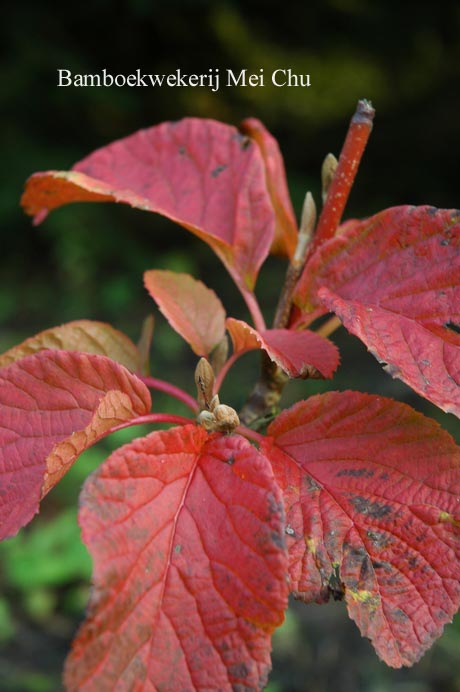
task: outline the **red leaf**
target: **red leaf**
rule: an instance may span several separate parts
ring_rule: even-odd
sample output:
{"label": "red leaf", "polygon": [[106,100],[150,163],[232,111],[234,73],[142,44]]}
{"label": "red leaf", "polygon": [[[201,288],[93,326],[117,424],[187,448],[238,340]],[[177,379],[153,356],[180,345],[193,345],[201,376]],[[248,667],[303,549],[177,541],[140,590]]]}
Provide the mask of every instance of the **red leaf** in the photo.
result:
{"label": "red leaf", "polygon": [[0,356],[0,367],[3,367],[19,359],[45,349],[77,351],[104,355],[120,363],[133,372],[139,372],[141,369],[140,354],[138,349],[126,335],[105,323],[87,320],[79,320],[49,329],[27,339],[20,344],[10,349]]}
{"label": "red leaf", "polygon": [[73,201],[117,201],[138,208],[159,213],[184,226],[210,245],[223,262],[239,286],[253,289],[259,268],[269,252],[274,232],[274,213],[266,186],[263,159],[258,147],[233,127],[211,120],[188,118],[175,123],[165,123],[136,133],[98,150],[74,166],[71,172],[50,171],[36,174],[29,179],[22,201],[25,211],[41,221],[48,211]]}
{"label": "red leaf", "polygon": [[207,288],[201,281],[197,281],[189,275],[167,271],[153,270],[144,273],[144,282],[148,291],[172,326],[187,342],[198,356],[208,356],[225,335],[225,312],[221,302],[214,291]]}
{"label": "red leaf", "polygon": [[80,517],[84,540],[94,557],[94,590],[90,604],[90,615],[78,634],[66,667],[67,690],[75,691],[112,689],[193,690],[262,689],[270,667],[270,635],[281,622],[287,602],[286,557],[284,545],[282,500],[268,461],[241,436],[208,435],[202,428],[192,425],[179,429],[157,432],[117,450],[85,484]]}
{"label": "red leaf", "polygon": [[303,600],[325,602],[331,593],[336,597],[345,597],[350,616],[356,621],[363,635],[370,638],[379,656],[388,664],[395,667],[413,664],[441,633],[444,624],[450,621],[460,605],[460,454],[452,438],[434,422],[404,405],[385,398],[353,392],[330,392],[299,403],[280,415],[267,431],[274,438],[263,442],[260,450],[271,459],[277,481],[284,492],[292,590]]}
{"label": "red leaf", "polygon": [[259,332],[243,321],[232,318],[228,318],[226,322],[228,330],[231,336],[235,352],[241,352],[258,349],[263,349],[272,361],[281,367],[291,378],[324,377],[331,377],[339,363],[339,353],[337,347],[330,341],[311,331],[305,331],[297,332],[285,329],[272,329]]}
{"label": "red leaf", "polygon": [[438,210],[428,207],[399,207],[384,211],[365,221],[348,222],[339,236],[321,246],[309,262],[297,290],[297,300],[302,307],[315,310],[312,317],[329,310],[335,311],[349,331],[358,336],[379,360],[387,363],[389,371],[444,410],[460,416],[460,359],[459,338],[443,325],[460,322],[460,233],[459,212]]}
{"label": "red leaf", "polygon": [[150,411],[150,395],[144,384],[123,367],[105,357],[72,352],[45,350],[17,361],[0,370],[0,472],[2,479],[2,491],[0,497],[0,539],[13,535],[24,525],[37,513],[40,499],[59,481],[82,451],[107,434],[114,426]]}
{"label": "red leaf", "polygon": [[241,130],[255,140],[260,148],[265,164],[267,184],[276,216],[275,235],[271,250],[274,254],[285,255],[291,258],[294,254],[297,242],[297,225],[287,184],[286,176],[283,159],[277,141],[259,120],[254,118],[248,118],[241,123]]}

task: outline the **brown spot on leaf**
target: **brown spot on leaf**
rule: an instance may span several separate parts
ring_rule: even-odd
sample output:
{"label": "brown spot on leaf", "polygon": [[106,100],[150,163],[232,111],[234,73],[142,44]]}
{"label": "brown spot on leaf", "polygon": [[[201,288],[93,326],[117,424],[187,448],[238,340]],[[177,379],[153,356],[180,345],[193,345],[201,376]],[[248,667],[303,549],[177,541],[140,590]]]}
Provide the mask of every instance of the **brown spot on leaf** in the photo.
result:
{"label": "brown spot on leaf", "polygon": [[361,566],[360,577],[360,581],[365,582],[369,576],[372,572],[371,565],[371,561],[367,554],[365,555],[362,562]]}
{"label": "brown spot on leaf", "polygon": [[402,610],[399,608],[397,608],[392,611],[392,615],[394,619],[400,622],[405,622],[409,620],[409,616]]}
{"label": "brown spot on leaf", "polygon": [[285,547],[285,543],[284,538],[281,534],[274,532],[271,533],[271,538],[274,544],[278,547],[282,549],[286,548]]}
{"label": "brown spot on leaf", "polygon": [[213,178],[217,178],[220,174],[221,173],[228,167],[227,164],[221,164],[223,165],[219,165],[216,167],[211,171],[211,175]]}
{"label": "brown spot on leaf", "polygon": [[358,469],[343,469],[339,471],[336,475],[336,477],[346,476],[355,477],[361,477],[370,478],[374,476],[374,471],[364,468]]}
{"label": "brown spot on leaf", "polygon": [[228,671],[232,676],[238,678],[243,679],[249,675],[249,670],[246,664],[242,662],[242,663],[235,664],[231,666],[229,666]]}
{"label": "brown spot on leaf", "polygon": [[388,546],[392,542],[391,537],[387,534],[383,532],[375,531],[367,531],[367,536],[372,542],[374,548],[378,549],[382,549]]}
{"label": "brown spot on leaf", "polygon": [[321,490],[322,486],[313,478],[311,476],[305,475],[302,480],[305,485],[308,492],[312,492],[314,491]]}
{"label": "brown spot on leaf", "polygon": [[379,561],[373,560],[371,564],[372,564],[372,566],[375,570],[379,569],[383,570],[387,572],[392,572],[393,568],[393,566],[389,563],[385,561]]}
{"label": "brown spot on leaf", "polygon": [[386,516],[392,512],[392,506],[379,502],[374,502],[361,496],[357,496],[350,499],[350,501],[353,505],[358,513],[377,519]]}

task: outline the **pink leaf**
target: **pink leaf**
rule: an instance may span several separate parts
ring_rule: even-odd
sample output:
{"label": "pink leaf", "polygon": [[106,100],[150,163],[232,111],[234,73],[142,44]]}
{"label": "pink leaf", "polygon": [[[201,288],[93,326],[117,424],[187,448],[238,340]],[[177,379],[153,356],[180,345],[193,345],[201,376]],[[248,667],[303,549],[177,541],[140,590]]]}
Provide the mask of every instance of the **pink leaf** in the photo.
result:
{"label": "pink leaf", "polygon": [[460,342],[457,335],[445,325],[460,322],[460,233],[459,212],[434,209],[430,207],[398,207],[386,210],[365,221],[351,221],[344,225],[341,233],[321,247],[310,260],[297,289],[297,300],[302,307],[314,311],[312,317],[328,310],[335,311],[349,331],[361,338],[375,356],[388,365],[388,370],[445,411],[460,415]]}
{"label": "pink leaf", "polygon": [[262,444],[261,451],[271,459],[276,478],[284,493],[286,512],[286,530],[290,564],[291,589],[303,600],[325,602],[331,594],[336,598],[345,598],[350,616],[356,621],[363,635],[370,638],[379,656],[388,664],[395,667],[414,663],[441,633],[445,623],[450,621],[460,605],[460,452],[453,440],[436,422],[393,400],[354,392],[330,392],[299,403],[283,413],[269,426],[268,433],[273,437]]}
{"label": "pink leaf", "polygon": [[144,280],[146,288],[172,326],[189,344],[195,353],[200,356],[208,356],[215,346],[221,341],[225,334],[225,311],[215,292],[207,288],[201,281],[197,281],[189,275],[167,271],[152,270],[145,273]]}
{"label": "pink leaf", "polygon": [[165,123],[136,133],[98,150],[74,166],[71,172],[50,171],[33,175],[28,182],[22,200],[23,208],[40,222],[48,211],[73,201],[117,201],[148,211],[157,212],[184,226],[210,245],[223,262],[239,286],[253,289],[260,266],[268,254],[274,233],[274,213],[266,186],[263,158],[256,144],[244,137],[233,127],[210,120],[188,118],[175,123]]}
{"label": "pink leaf", "polygon": [[272,329],[259,332],[243,321],[232,318],[228,318],[226,322],[233,344],[235,352],[241,352],[258,349],[263,349],[272,361],[281,367],[291,378],[324,377],[331,377],[339,363],[339,353],[337,347],[330,341],[311,331],[304,331],[298,332],[285,329]]}
{"label": "pink leaf", "polygon": [[84,539],[94,558],[94,587],[88,619],[80,630],[67,663],[65,676],[68,690],[77,691],[114,689],[191,690],[263,689],[270,667],[270,635],[281,622],[287,602],[286,557],[284,545],[282,500],[268,461],[241,436],[208,435],[201,427],[191,426],[151,434],[116,451],[87,482],[83,494],[80,518]]}
{"label": "pink leaf", "polygon": [[103,356],[53,350],[46,350],[19,360],[0,370],[0,470],[2,490],[0,496],[0,539],[13,535],[34,516],[38,509],[41,498],[59,481],[82,451],[110,432],[112,428],[135,417],[148,413],[151,404],[149,392],[143,383],[122,366]]}
{"label": "pink leaf", "polygon": [[0,367],[3,367],[19,359],[45,349],[77,351],[104,355],[118,362],[134,372],[139,372],[141,368],[140,353],[132,341],[124,334],[105,323],[87,320],[79,320],[49,329],[27,339],[20,344],[10,349],[0,356]]}
{"label": "pink leaf", "polygon": [[241,130],[252,138],[259,146],[265,163],[267,184],[276,216],[275,235],[271,250],[274,254],[285,255],[291,258],[294,254],[297,242],[297,225],[287,184],[286,176],[283,159],[277,141],[264,126],[262,122],[254,118],[248,118],[241,123]]}

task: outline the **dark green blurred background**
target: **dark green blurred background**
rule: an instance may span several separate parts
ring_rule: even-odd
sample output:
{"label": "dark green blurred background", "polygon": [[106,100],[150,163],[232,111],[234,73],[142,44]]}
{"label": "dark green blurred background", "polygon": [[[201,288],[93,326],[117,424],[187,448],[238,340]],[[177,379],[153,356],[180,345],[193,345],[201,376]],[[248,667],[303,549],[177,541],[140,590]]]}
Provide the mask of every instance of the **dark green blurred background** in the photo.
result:
{"label": "dark green blurred background", "polygon": [[[307,188],[319,199],[319,168],[326,152],[338,153],[358,97],[372,99],[377,111],[374,130],[346,215],[363,216],[399,203],[428,203],[441,207],[460,207],[457,167],[460,148],[460,6],[457,2],[399,3],[365,0],[330,0],[320,3],[222,2],[171,0],[166,4],[137,0],[121,3],[100,0],[84,5],[31,1],[7,2],[2,6],[1,121],[2,148],[0,296],[0,346],[2,350],[47,327],[83,317],[109,321],[137,340],[142,319],[154,308],[142,288],[142,271],[162,267],[192,272],[218,291],[231,315],[245,318],[244,306],[210,250],[179,227],[152,215],[113,205],[76,205],[56,211],[37,230],[17,206],[24,181],[33,171],[68,167],[95,148],[160,121],[190,116],[210,117],[236,124],[247,115],[261,118],[279,140],[285,158],[293,200],[298,211]],[[70,640],[83,613],[88,588],[89,560],[79,541],[75,516],[78,491],[87,473],[107,455],[109,449],[127,439],[125,435],[89,451],[44,503],[39,517],[0,551],[0,689],[5,692],[53,692],[60,689],[60,670]],[[274,668],[269,692],[333,691],[416,692],[460,690],[460,626],[457,620],[435,647],[411,670],[393,671],[383,666],[346,616],[342,603],[319,607],[293,606],[285,625],[275,637]],[[278,67],[311,74],[312,88],[222,88],[216,94],[207,89],[56,88],[58,67],[77,73],[95,73],[105,68],[111,73],[188,71],[202,74],[212,67],[271,71]],[[397,397],[436,417],[459,439],[459,422],[417,398],[401,383],[386,376],[358,342],[341,331],[336,336],[342,351],[342,366],[334,383],[294,383],[286,393],[285,403],[322,389],[351,387]],[[195,357],[157,315],[152,370],[191,391]],[[224,390],[229,403],[240,406],[257,371],[257,356],[247,355]],[[257,288],[268,318],[272,314],[284,270],[282,261],[271,259],[262,274]],[[172,403],[157,396],[156,409],[170,407]]]}

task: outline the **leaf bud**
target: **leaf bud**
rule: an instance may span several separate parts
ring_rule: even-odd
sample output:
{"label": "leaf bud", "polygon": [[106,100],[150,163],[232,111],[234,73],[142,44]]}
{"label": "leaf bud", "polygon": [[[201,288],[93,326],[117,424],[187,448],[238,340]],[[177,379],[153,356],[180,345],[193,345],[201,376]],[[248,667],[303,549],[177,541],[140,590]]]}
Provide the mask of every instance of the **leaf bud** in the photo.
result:
{"label": "leaf bud", "polygon": [[220,404],[213,411],[217,425],[216,429],[222,432],[231,432],[236,429],[240,423],[237,411],[228,405]]}
{"label": "leaf bud", "polygon": [[215,376],[212,367],[206,358],[202,357],[197,364],[195,371],[195,381],[197,389],[197,401],[200,409],[210,409],[210,403],[213,397],[213,392]]}
{"label": "leaf bud", "polygon": [[328,192],[338,166],[338,160],[332,153],[328,153],[323,162],[321,171],[322,189],[322,200],[324,205],[326,200]]}
{"label": "leaf bud", "polygon": [[292,261],[293,265],[301,267],[304,262],[307,249],[312,239],[315,227],[317,215],[316,210],[316,205],[313,197],[310,191],[307,191],[304,202],[301,217],[299,233],[295,253]]}
{"label": "leaf bud", "polygon": [[198,414],[197,419],[197,423],[203,427],[207,432],[212,432],[216,430],[216,419],[213,413],[207,410],[203,410]]}

